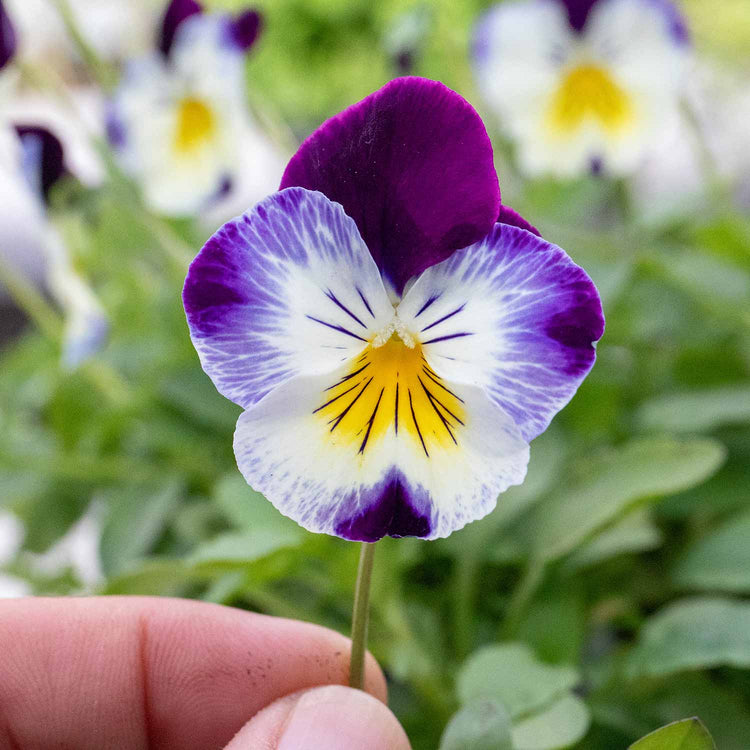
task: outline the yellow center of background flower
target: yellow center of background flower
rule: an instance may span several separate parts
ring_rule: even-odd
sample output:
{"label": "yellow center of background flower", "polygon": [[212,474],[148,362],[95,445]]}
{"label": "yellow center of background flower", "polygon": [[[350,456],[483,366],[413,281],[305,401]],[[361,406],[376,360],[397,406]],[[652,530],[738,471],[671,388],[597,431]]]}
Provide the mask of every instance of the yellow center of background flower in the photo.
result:
{"label": "yellow center of background flower", "polygon": [[595,119],[610,133],[617,133],[630,122],[633,116],[632,106],[628,96],[609,74],[606,70],[591,64],[584,64],[571,69],[564,78],[553,99],[549,115],[549,122],[553,131],[568,135],[579,129],[587,119]]}
{"label": "yellow center of background flower", "polygon": [[189,153],[194,151],[212,138],[216,131],[216,119],[211,109],[203,102],[197,98],[187,97],[180,102],[177,118],[177,124],[175,136],[175,147],[177,151],[183,154]]}
{"label": "yellow center of background flower", "polygon": [[457,446],[458,433],[467,420],[463,401],[451,391],[427,363],[420,345],[408,346],[395,334],[381,346],[369,345],[354,361],[347,374],[323,393],[320,406],[313,412],[328,425],[330,438],[334,445],[349,445],[362,455],[392,430],[395,437],[411,438],[426,457],[437,446],[448,448]]}

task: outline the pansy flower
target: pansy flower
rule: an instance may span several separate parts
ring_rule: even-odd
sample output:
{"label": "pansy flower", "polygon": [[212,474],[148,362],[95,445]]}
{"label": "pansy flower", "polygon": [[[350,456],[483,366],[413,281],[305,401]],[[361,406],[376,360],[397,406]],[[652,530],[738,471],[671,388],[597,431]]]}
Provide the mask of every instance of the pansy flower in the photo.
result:
{"label": "pansy flower", "polygon": [[158,49],[152,55],[131,61],[111,105],[107,126],[109,138],[125,170],[141,183],[146,201],[156,210],[173,215],[192,215],[211,206],[232,188],[238,166],[237,153],[248,128],[249,116],[245,102],[244,55],[258,37],[261,17],[253,10],[235,17],[203,13],[200,4],[186,0],[173,0],[166,10],[158,40]]}
{"label": "pansy flower", "polygon": [[48,218],[47,207],[50,193],[59,180],[68,175],[62,143],[53,133],[36,123],[10,125],[0,123],[0,262],[11,262],[17,272],[35,280],[40,268],[44,284],[65,314],[62,350],[62,366],[72,371],[103,346],[107,338],[109,326],[107,316],[91,288],[75,269],[60,236]]}
{"label": "pansy flower", "polygon": [[474,65],[481,92],[517,148],[521,168],[530,175],[545,173],[568,177],[592,171],[621,175],[632,172],[655,137],[677,109],[686,75],[690,49],[687,26],[670,0],[511,0],[488,11],[477,23],[474,48]]}
{"label": "pansy flower", "polygon": [[240,217],[224,225],[206,244],[189,269],[183,295],[191,336],[203,366],[220,392],[246,409],[238,420],[233,449],[245,479],[284,513],[309,530],[370,542],[385,536],[442,537],[491,511],[499,493],[524,479],[530,443],[570,399],[592,365],[604,324],[599,297],[589,277],[559,248],[541,239],[518,215],[501,205],[491,145],[481,119],[466,101],[440,83],[418,78],[399,78],[323,124],[303,144],[286,169],[280,189]]}
{"label": "pansy flower", "polygon": [[0,0],[0,70],[13,58],[16,50],[17,42],[15,29],[5,8],[2,0]]}

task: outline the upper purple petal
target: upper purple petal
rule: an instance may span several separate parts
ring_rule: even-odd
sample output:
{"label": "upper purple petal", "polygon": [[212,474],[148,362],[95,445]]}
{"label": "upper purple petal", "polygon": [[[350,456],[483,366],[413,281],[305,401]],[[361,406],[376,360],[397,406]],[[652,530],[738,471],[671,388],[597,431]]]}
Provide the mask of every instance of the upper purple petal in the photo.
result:
{"label": "upper purple petal", "polygon": [[493,161],[492,146],[481,118],[467,101],[439,82],[413,77],[397,78],[370,96],[327,121],[304,142],[287,167],[280,187],[300,186],[319,191],[340,204],[355,221],[380,270],[400,292],[411,277],[488,234],[498,215],[500,193]]}
{"label": "upper purple petal", "polygon": [[262,15],[256,10],[246,10],[234,18],[230,21],[229,30],[233,43],[243,51],[247,51],[252,47],[259,37],[262,27]]}
{"label": "upper purple petal", "polygon": [[542,236],[538,229],[531,224],[513,209],[505,205],[501,205],[497,219],[497,222],[517,227],[528,231],[540,237]]}
{"label": "upper purple petal", "polygon": [[191,16],[202,13],[203,11],[202,5],[194,0],[171,0],[163,16],[157,43],[159,49],[165,56],[169,55],[177,30],[181,23]]}
{"label": "upper purple petal", "polygon": [[11,59],[15,54],[17,43],[16,33],[12,23],[3,5],[2,0],[0,0],[0,69],[4,67]]}

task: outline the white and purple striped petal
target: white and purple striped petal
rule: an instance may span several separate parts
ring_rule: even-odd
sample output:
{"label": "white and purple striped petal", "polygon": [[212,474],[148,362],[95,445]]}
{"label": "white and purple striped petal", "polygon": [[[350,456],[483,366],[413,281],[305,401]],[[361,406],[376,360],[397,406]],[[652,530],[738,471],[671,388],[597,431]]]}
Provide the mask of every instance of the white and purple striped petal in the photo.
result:
{"label": "white and purple striped petal", "polygon": [[394,313],[375,264],[354,223],[338,204],[332,202],[320,193],[293,187],[270,196],[244,215],[224,225],[206,244],[190,267],[183,294],[191,336],[205,370],[221,393],[247,409],[270,391],[293,377],[331,372],[360,351],[371,337],[388,323]]}
{"label": "white and purple striped petal", "polygon": [[591,279],[559,248],[523,229],[498,223],[483,241],[456,252],[451,258],[426,270],[398,306],[399,317],[410,330],[416,331],[430,365],[446,380],[478,386],[517,423],[524,440],[531,440],[545,429],[554,415],[567,404],[595,362],[595,342],[602,336],[604,323],[600,299]]}

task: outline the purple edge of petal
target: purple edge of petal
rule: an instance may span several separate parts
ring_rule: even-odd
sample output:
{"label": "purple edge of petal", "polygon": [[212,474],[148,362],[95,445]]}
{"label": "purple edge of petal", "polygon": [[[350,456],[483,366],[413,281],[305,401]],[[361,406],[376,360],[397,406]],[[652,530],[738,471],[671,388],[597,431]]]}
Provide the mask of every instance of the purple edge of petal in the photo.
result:
{"label": "purple edge of petal", "polygon": [[2,0],[0,0],[0,70],[14,57],[17,46],[17,36],[14,27],[8,14],[4,7]]}
{"label": "purple edge of petal", "polygon": [[542,236],[538,229],[525,219],[517,212],[513,209],[505,205],[501,205],[497,219],[497,223],[513,226],[529,231],[539,237]]}
{"label": "purple edge of petal", "polygon": [[263,15],[257,10],[251,9],[242,12],[231,20],[229,26],[229,31],[232,42],[241,50],[245,52],[249,51],[257,41],[263,29]]}
{"label": "purple edge of petal", "polygon": [[65,164],[63,147],[61,141],[49,130],[40,126],[19,124],[14,127],[22,143],[27,139],[36,139],[41,145],[41,150],[39,154],[39,182],[45,202],[48,202],[51,189],[58,181],[69,174]]}
{"label": "purple edge of petal", "polygon": [[402,472],[394,466],[381,481],[369,490],[368,495],[370,502],[364,510],[359,510],[361,503],[357,503],[357,512],[346,506],[338,510],[334,533],[339,536],[352,541],[375,542],[385,536],[390,536],[398,538],[407,536],[426,537],[431,534],[431,505],[428,492],[420,488],[416,491],[412,490]]}
{"label": "purple edge of petal", "polygon": [[171,0],[164,13],[160,26],[157,43],[158,48],[164,56],[169,56],[178,28],[186,19],[194,15],[202,13],[203,9],[202,5],[194,0]]}

